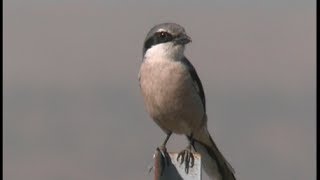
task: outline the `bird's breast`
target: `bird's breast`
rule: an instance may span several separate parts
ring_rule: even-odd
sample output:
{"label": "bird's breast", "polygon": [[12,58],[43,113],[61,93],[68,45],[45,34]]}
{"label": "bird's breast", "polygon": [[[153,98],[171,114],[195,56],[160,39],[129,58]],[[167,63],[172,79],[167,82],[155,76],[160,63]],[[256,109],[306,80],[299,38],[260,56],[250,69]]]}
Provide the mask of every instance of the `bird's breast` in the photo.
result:
{"label": "bird's breast", "polygon": [[144,62],[141,67],[140,74],[140,83],[142,92],[148,104],[150,103],[151,106],[157,106],[162,107],[167,106],[174,106],[176,109],[179,104],[176,104],[179,99],[186,95],[190,90],[187,71],[183,65],[179,62],[164,60],[155,60],[151,62]]}
{"label": "bird's breast", "polygon": [[197,120],[203,116],[203,110],[200,97],[197,93],[190,75],[186,66],[178,61],[174,61],[160,59],[156,60],[143,62],[140,69],[140,84],[145,103],[147,110],[153,119],[161,126],[171,126],[164,128],[168,129],[172,128],[175,132],[180,128],[186,130],[191,125],[193,120]]}

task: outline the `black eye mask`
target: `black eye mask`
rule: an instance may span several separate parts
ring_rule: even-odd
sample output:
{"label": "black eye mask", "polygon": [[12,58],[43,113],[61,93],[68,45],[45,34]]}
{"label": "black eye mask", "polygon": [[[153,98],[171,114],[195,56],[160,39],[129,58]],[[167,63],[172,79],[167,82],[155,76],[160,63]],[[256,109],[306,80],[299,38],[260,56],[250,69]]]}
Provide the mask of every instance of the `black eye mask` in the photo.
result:
{"label": "black eye mask", "polygon": [[144,49],[143,53],[145,53],[147,49],[148,49],[154,45],[155,45],[168,42],[172,41],[174,38],[170,33],[164,32],[158,32],[145,41],[144,45]]}

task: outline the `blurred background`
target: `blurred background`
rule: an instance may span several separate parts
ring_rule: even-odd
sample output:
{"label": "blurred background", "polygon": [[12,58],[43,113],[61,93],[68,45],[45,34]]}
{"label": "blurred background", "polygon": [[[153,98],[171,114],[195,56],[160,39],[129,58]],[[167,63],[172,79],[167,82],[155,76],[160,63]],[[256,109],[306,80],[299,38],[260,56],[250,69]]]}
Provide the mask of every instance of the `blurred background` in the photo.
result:
{"label": "blurred background", "polygon": [[[152,164],[152,156],[156,147],[163,142],[165,135],[149,117],[145,110],[139,89],[137,76],[142,58],[142,46],[146,34],[153,25],[164,22],[175,22],[182,25],[194,41],[186,48],[186,54],[196,68],[201,79],[206,93],[209,130],[218,146],[237,172],[236,176],[241,180],[316,180],[316,0],[272,0],[268,1],[256,0],[204,0],[195,2],[190,0],[163,1],[69,0],[5,0],[4,5],[3,41],[4,49],[4,130],[4,180],[98,180],[153,179],[153,175],[148,173],[148,166]],[[174,136],[169,142],[168,151],[179,151],[186,146],[187,142],[183,136]],[[204,175],[204,180],[209,179]]]}

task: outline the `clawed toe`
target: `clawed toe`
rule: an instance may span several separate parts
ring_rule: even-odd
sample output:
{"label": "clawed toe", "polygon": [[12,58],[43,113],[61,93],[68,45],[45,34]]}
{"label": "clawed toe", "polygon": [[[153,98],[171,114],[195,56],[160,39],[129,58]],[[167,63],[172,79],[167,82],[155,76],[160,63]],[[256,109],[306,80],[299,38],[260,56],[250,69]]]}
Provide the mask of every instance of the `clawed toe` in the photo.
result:
{"label": "clawed toe", "polygon": [[185,163],[185,171],[188,175],[189,169],[190,167],[191,169],[194,165],[194,156],[192,152],[191,153],[191,148],[186,148],[186,149],[181,151],[178,155],[177,158],[178,163],[180,158],[181,158],[180,163],[180,164]]}
{"label": "clawed toe", "polygon": [[170,165],[171,160],[169,155],[165,147],[161,146],[156,149],[158,152],[155,153],[160,153],[160,168],[159,166],[160,170],[160,174],[162,175],[166,167]]}

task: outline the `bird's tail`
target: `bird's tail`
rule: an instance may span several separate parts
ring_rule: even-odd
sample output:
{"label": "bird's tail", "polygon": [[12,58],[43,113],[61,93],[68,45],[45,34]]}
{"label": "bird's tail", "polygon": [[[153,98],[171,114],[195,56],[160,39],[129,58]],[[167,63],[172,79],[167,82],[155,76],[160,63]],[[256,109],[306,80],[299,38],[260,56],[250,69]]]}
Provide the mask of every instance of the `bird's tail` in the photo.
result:
{"label": "bird's tail", "polygon": [[194,143],[194,147],[197,152],[201,154],[202,158],[202,165],[205,171],[209,177],[213,180],[235,180],[234,171],[230,164],[228,163],[221,153],[212,139],[205,125],[202,130],[198,131],[194,134],[193,133]]}

